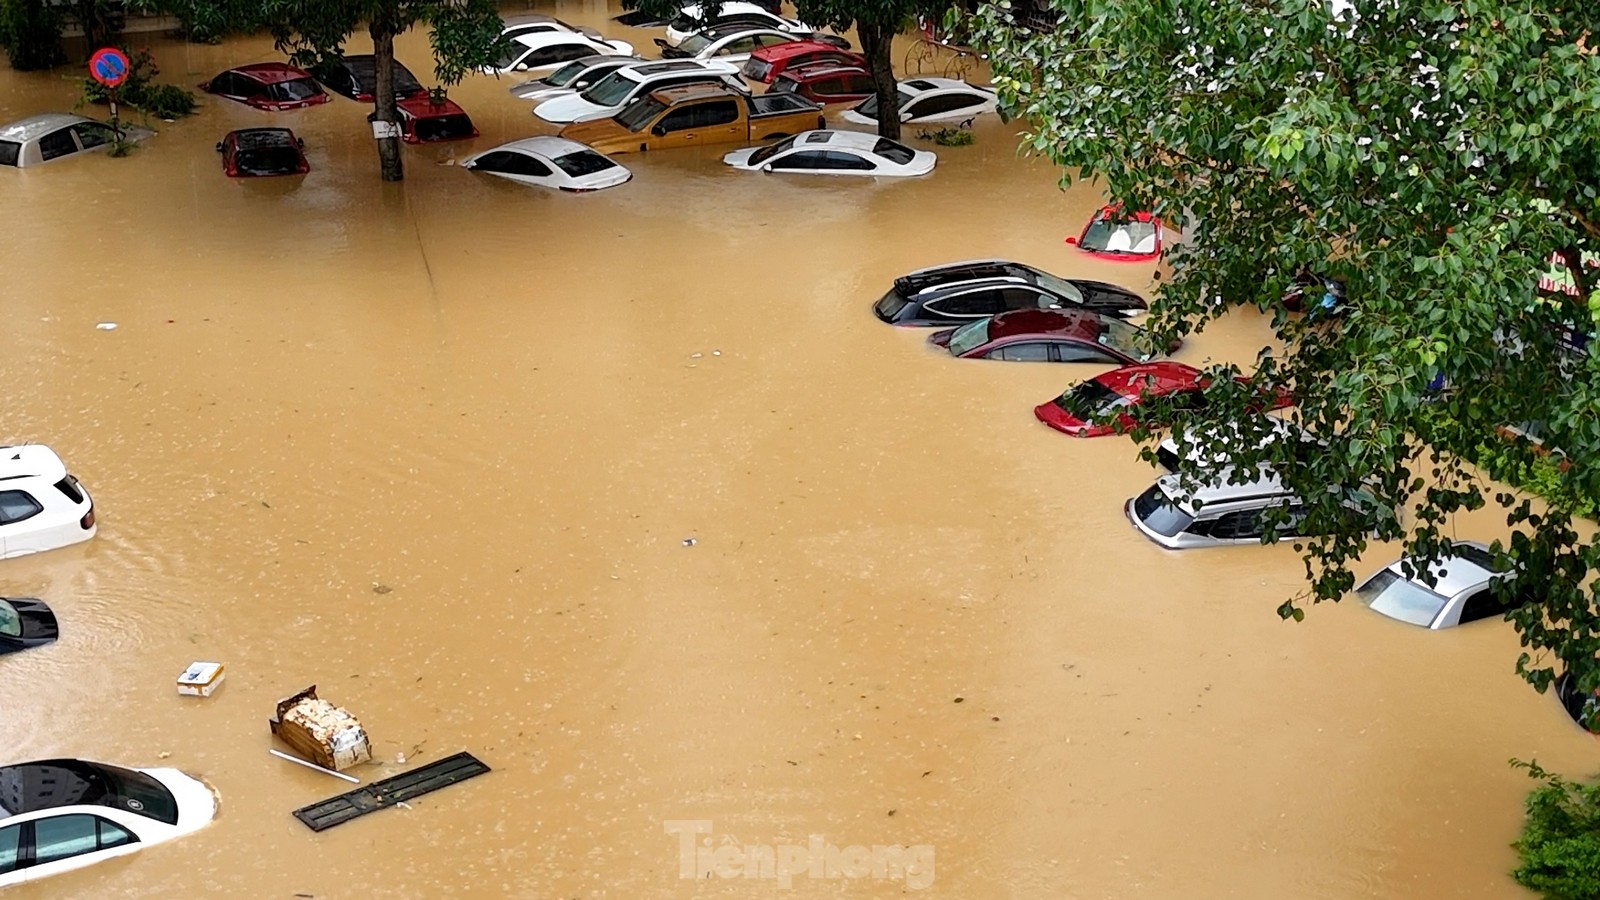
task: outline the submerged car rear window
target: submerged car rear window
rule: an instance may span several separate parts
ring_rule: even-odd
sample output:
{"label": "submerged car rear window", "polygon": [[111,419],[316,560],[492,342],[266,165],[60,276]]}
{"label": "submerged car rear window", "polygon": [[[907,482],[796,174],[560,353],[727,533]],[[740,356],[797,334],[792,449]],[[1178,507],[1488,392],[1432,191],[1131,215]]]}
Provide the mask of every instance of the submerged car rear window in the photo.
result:
{"label": "submerged car rear window", "polygon": [[1096,416],[1105,414],[1131,403],[1135,398],[1120,394],[1097,380],[1089,380],[1076,386],[1057,398],[1055,402],[1058,407],[1082,420],[1087,421]]}
{"label": "submerged car rear window", "polygon": [[317,95],[320,91],[318,85],[310,77],[294,80],[275,83],[268,88],[267,94],[272,100],[280,102],[293,102],[308,99]]}
{"label": "submerged car rear window", "polygon": [[[742,74],[753,80],[764,81],[772,69],[772,64],[766,61],[752,57],[743,65]],[[787,89],[792,91],[792,86]]]}
{"label": "submerged car rear window", "polygon": [[1147,528],[1163,536],[1172,537],[1181,533],[1193,523],[1193,518],[1171,500],[1159,484],[1154,484],[1134,500],[1134,514]]}
{"label": "submerged car rear window", "polygon": [[874,145],[873,152],[877,155],[898,164],[904,165],[911,162],[914,157],[914,151],[903,145],[888,139],[881,139]]}
{"label": "submerged car rear window", "polygon": [[0,165],[17,167],[20,155],[21,143],[10,141],[0,141]]}
{"label": "submerged car rear window", "polygon": [[55,487],[64,495],[75,504],[80,504],[84,502],[84,497],[75,479],[70,474],[67,477],[55,484]]}
{"label": "submerged car rear window", "polygon": [[890,290],[874,306],[876,313],[885,320],[891,321],[911,302],[894,290]]}
{"label": "submerged car rear window", "polygon": [[236,164],[241,171],[267,173],[290,172],[298,170],[300,161],[299,153],[293,147],[267,147],[239,151],[236,157]]}
{"label": "submerged car rear window", "polygon": [[456,114],[434,117],[421,118],[417,120],[414,131],[419,141],[436,141],[470,137],[474,131],[469,117],[463,114]]}
{"label": "submerged car rear window", "polygon": [[569,175],[577,177],[586,175],[616,167],[616,163],[599,153],[588,150],[582,150],[558,157],[553,160],[556,165]]}

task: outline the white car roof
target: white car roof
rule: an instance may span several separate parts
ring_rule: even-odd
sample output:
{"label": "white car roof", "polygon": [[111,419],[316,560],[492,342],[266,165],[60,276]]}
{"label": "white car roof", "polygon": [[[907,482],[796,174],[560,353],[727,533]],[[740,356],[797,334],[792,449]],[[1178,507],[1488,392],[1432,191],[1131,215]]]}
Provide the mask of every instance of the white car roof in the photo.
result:
{"label": "white car roof", "polygon": [[1200,485],[1191,493],[1184,491],[1179,475],[1171,474],[1162,476],[1158,479],[1164,492],[1182,508],[1191,514],[1195,513],[1195,500],[1205,506],[1257,498],[1288,498],[1294,496],[1276,474],[1266,469],[1259,470],[1242,484],[1230,482],[1234,471],[1232,467],[1225,467],[1214,471],[1209,481]]}
{"label": "white car roof", "polygon": [[590,149],[587,145],[569,139],[553,136],[535,136],[505,143],[487,152],[502,150],[525,151],[552,158]]}
{"label": "white car roof", "polygon": [[969,83],[961,80],[941,77],[918,77],[899,81],[898,87],[910,94],[915,95],[941,90],[959,90],[966,92],[985,94],[991,93],[990,89]]}
{"label": "white car roof", "polygon": [[63,479],[67,474],[64,463],[53,450],[43,444],[25,444],[0,447],[0,488],[6,480],[33,477],[41,477],[53,482]]}
{"label": "white car roof", "polygon": [[0,140],[27,142],[38,138],[55,131],[64,126],[81,123],[94,123],[95,120],[74,114],[58,113],[46,113],[25,118],[0,127]]}
{"label": "white car roof", "polygon": [[587,35],[575,32],[552,31],[513,36],[512,40],[530,49],[540,49],[547,46],[562,44],[579,44],[592,47],[597,43]]}
{"label": "white car roof", "polygon": [[794,148],[799,149],[820,146],[834,148],[845,148],[862,150],[871,152],[882,138],[877,135],[861,132],[824,129],[801,132],[794,137]]}
{"label": "white car roof", "polygon": [[651,78],[699,70],[724,74],[737,72],[738,68],[722,61],[708,61],[689,58],[680,58],[667,60],[650,60],[630,64],[616,70],[613,75],[620,74],[632,80],[643,82]]}
{"label": "white car roof", "polygon": [[[728,0],[721,4],[720,14],[724,16],[735,14],[761,13],[772,15],[770,11],[755,3],[744,0]],[[701,4],[687,4],[681,7],[680,12],[692,18],[700,18]]]}
{"label": "white car roof", "polygon": [[[1458,541],[1453,543],[1452,549],[1441,556],[1432,571],[1435,581],[1432,591],[1448,598],[1467,589],[1478,587],[1493,580],[1497,575],[1487,564],[1491,553],[1487,545],[1471,541]],[[1385,569],[1405,578],[1404,565],[1409,561],[1415,570],[1423,568],[1420,560],[1403,558],[1389,565]],[[1425,587],[1420,571],[1408,581]]]}

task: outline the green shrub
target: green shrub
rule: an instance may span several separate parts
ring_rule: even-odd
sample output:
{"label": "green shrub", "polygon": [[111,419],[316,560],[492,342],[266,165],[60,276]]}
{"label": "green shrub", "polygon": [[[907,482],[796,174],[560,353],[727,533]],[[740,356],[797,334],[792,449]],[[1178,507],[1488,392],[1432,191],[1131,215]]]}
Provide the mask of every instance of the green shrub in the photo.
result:
{"label": "green shrub", "polygon": [[56,6],[47,4],[42,0],[0,0],[0,48],[6,52],[12,68],[23,71],[49,68],[64,61],[60,40],[62,21]]}
{"label": "green shrub", "polygon": [[1543,770],[1535,763],[1522,763],[1514,760],[1512,765],[1528,769],[1530,776],[1545,782],[1529,794],[1526,801],[1527,815],[1522,835],[1513,845],[1522,860],[1512,876],[1521,885],[1538,892],[1547,900],[1592,900],[1600,895],[1600,783],[1582,784],[1567,781]]}
{"label": "green shrub", "polygon": [[177,85],[165,84],[156,84],[145,87],[137,107],[149,115],[165,120],[175,119],[192,114],[198,105],[194,93]]}
{"label": "green shrub", "polygon": [[[153,78],[160,73],[149,50],[141,50],[135,53],[123,49],[130,59],[130,68],[127,79],[117,90],[118,102],[137,109],[152,117],[163,119],[173,119],[192,114],[197,106],[195,95],[191,91],[176,85],[154,83]],[[92,79],[84,79],[83,97],[86,102],[99,104],[108,102],[110,92]]]}

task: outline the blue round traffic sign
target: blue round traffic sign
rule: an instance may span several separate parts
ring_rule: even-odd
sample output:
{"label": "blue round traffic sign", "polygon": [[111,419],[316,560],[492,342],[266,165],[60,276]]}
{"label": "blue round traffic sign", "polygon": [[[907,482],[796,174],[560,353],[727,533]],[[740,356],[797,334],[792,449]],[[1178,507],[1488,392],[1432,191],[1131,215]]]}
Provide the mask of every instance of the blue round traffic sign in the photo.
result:
{"label": "blue round traffic sign", "polygon": [[92,55],[88,64],[89,71],[94,80],[108,88],[114,88],[126,81],[129,72],[130,64],[126,55],[116,48],[103,48]]}

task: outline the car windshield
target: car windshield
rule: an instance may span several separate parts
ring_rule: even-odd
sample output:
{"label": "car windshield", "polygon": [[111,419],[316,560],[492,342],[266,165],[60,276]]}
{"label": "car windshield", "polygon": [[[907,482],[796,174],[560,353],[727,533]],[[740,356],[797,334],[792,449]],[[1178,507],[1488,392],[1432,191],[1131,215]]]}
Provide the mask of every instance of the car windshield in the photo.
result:
{"label": "car windshield", "polygon": [[678,49],[690,55],[695,55],[713,43],[713,39],[705,33],[697,33],[687,37],[678,45]]}
{"label": "car windshield", "polygon": [[150,775],[128,769],[76,760],[58,759],[0,768],[0,784],[17,787],[0,792],[0,821],[9,816],[72,805],[95,805],[125,810],[171,825],[178,823],[178,806],[175,798],[167,788]]}
{"label": "car windshield", "polygon": [[585,149],[554,158],[554,163],[568,175],[578,177],[616,167],[616,163],[597,152]]}
{"label": "car windshield", "polygon": [[1121,320],[1109,318],[1101,318],[1101,329],[1098,339],[1099,343],[1125,356],[1142,362],[1150,359],[1152,355],[1141,347],[1139,341],[1140,329]]}
{"label": "car windshield", "polygon": [[[764,81],[773,68],[771,63],[760,59],[752,58],[746,62],[743,68],[743,74],[750,79],[758,81]],[[793,90],[792,86],[785,90]],[[773,89],[778,90],[775,84]]]}
{"label": "car windshield", "polygon": [[12,605],[4,599],[0,599],[0,637],[7,637],[20,638],[22,633],[22,624],[20,616]]}
{"label": "car windshield", "polygon": [[596,105],[609,107],[619,105],[639,82],[626,77],[621,70],[602,79],[580,94],[582,98]]}
{"label": "car windshield", "polygon": [[1384,569],[1356,591],[1361,600],[1374,610],[1390,617],[1412,624],[1426,627],[1432,623],[1447,602],[1446,598],[1390,569]]}
{"label": "car windshield", "polygon": [[638,132],[643,130],[668,108],[667,104],[652,96],[646,96],[632,102],[613,118],[616,123],[632,132]]}
{"label": "car windshield", "polygon": [[1171,500],[1159,483],[1150,487],[1135,499],[1133,509],[1135,515],[1147,528],[1163,536],[1173,537],[1187,529],[1193,522],[1193,517]]}
{"label": "car windshield", "polygon": [[[874,94],[855,107],[855,111],[869,118],[876,118],[878,109],[878,96]],[[897,94],[898,108],[904,108],[915,96],[900,90]]]}
{"label": "car windshield", "polygon": [[272,173],[298,170],[299,164],[299,155],[293,147],[267,147],[239,151],[236,157],[236,163],[239,169],[248,172]]}
{"label": "car windshield", "polygon": [[898,314],[911,302],[895,290],[891,290],[878,300],[874,306],[875,311],[884,321],[893,321]]}
{"label": "car windshield", "polygon": [[749,165],[760,165],[777,154],[787,150],[794,146],[796,138],[791,137],[768,146],[757,149],[748,159]]}
{"label": "car windshield", "polygon": [[308,99],[317,95],[320,90],[314,81],[308,78],[277,82],[269,87],[267,93],[272,100],[280,102],[293,102]]}
{"label": "car windshield", "polygon": [[419,141],[431,141],[448,140],[472,136],[473,127],[469,117],[463,114],[447,115],[421,118],[417,120],[414,131]]}
{"label": "car windshield", "polygon": [[1135,398],[1118,393],[1097,380],[1089,380],[1073,387],[1056,399],[1055,403],[1058,407],[1083,421],[1087,421],[1131,404]]}
{"label": "car windshield", "polygon": [[0,141],[0,165],[17,167],[20,154],[21,144],[13,141]]}
{"label": "car windshield", "polygon": [[911,162],[914,157],[914,151],[910,148],[889,139],[879,139],[872,150],[875,154],[892,162],[903,165]]}
{"label": "car windshield", "polygon": [[1038,285],[1051,293],[1077,304],[1082,304],[1083,298],[1082,292],[1075,286],[1068,282],[1042,271],[1030,269],[1028,271],[1034,278]]}
{"label": "car windshield", "polygon": [[1152,248],[1141,248],[1144,243],[1155,235],[1156,227],[1153,221],[1135,221],[1119,222],[1102,214],[1091,223],[1079,240],[1079,246],[1084,250],[1109,253],[1150,253]]}
{"label": "car windshield", "polygon": [[953,356],[961,356],[968,352],[985,343],[989,340],[989,328],[992,318],[983,318],[964,325],[954,331],[947,346]]}
{"label": "car windshield", "polygon": [[514,41],[505,45],[503,50],[496,58],[492,67],[496,69],[508,69],[530,49],[525,45]]}
{"label": "car windshield", "polygon": [[576,80],[579,76],[590,68],[589,63],[579,62],[572,62],[556,70],[540,81],[545,84],[556,87],[563,87]]}

